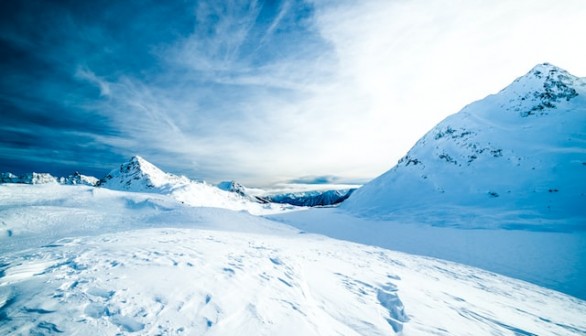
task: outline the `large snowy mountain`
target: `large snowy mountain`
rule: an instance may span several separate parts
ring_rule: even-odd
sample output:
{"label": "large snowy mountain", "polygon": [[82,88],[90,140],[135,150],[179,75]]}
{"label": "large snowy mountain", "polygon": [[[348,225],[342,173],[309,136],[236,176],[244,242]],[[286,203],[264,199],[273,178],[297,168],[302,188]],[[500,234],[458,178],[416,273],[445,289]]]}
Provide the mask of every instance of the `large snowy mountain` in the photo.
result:
{"label": "large snowy mountain", "polygon": [[524,282],[466,266],[308,234],[257,216],[221,209],[190,207],[176,202],[171,196],[154,193],[128,192],[81,186],[62,186],[56,183],[39,185],[0,184],[0,271],[0,335],[7,335],[417,335],[577,335],[586,333],[586,302]]}
{"label": "large snowy mountain", "polygon": [[121,164],[119,168],[113,170],[98,182],[99,187],[115,190],[152,193],[169,195],[178,201],[191,206],[223,208],[233,210],[244,210],[254,214],[265,214],[283,211],[285,207],[277,204],[272,204],[231,191],[223,190],[205,182],[195,181],[183,176],[178,176],[165,172],[139,156],[134,156],[128,162]]}
{"label": "large snowy mountain", "polygon": [[[356,191],[342,206],[346,209],[364,216],[384,218],[410,218],[439,225],[474,227],[534,228],[540,230],[573,230],[586,228],[586,79],[576,77],[561,69],[549,64],[540,64],[498,93],[469,105],[459,112],[445,119],[420,139],[395,167]],[[484,209],[492,209],[488,216]]]}

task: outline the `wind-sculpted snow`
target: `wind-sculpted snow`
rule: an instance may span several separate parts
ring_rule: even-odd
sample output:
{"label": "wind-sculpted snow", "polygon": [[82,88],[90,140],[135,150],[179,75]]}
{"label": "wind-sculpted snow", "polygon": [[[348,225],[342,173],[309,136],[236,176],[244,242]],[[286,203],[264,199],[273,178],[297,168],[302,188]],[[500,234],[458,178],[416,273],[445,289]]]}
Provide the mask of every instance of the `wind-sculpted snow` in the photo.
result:
{"label": "wind-sculpted snow", "polygon": [[467,228],[498,228],[571,232],[586,231],[586,148],[586,79],[573,76],[565,71],[548,64],[537,66],[526,75],[516,80],[501,92],[469,105],[459,112],[447,118],[420,139],[395,167],[356,191],[341,207],[365,217],[399,220],[409,217],[419,222]]}
{"label": "wind-sculpted snow", "polygon": [[477,335],[500,334],[540,335],[572,335],[586,333],[586,302],[523,282],[465,266],[307,234],[277,223],[241,212],[184,206],[165,195],[121,192],[80,186],[38,185],[0,185],[0,224],[14,233],[0,237],[0,335],[63,334],[231,335],[235,334],[278,335]]}

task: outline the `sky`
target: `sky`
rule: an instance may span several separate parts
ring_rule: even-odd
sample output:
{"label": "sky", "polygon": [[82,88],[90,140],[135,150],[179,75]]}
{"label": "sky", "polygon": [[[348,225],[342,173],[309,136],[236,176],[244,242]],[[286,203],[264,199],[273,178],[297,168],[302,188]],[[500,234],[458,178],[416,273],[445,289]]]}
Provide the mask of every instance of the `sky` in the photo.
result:
{"label": "sky", "polygon": [[233,179],[253,187],[285,181],[325,182],[365,182],[389,170],[432,126],[472,102],[497,92],[539,63],[550,62],[578,76],[586,76],[586,2],[582,0],[431,0],[199,1],[195,0],[61,1],[33,0],[0,2],[0,172],[24,173],[33,171],[67,175],[75,171],[100,177],[137,154],[166,171],[212,182]]}

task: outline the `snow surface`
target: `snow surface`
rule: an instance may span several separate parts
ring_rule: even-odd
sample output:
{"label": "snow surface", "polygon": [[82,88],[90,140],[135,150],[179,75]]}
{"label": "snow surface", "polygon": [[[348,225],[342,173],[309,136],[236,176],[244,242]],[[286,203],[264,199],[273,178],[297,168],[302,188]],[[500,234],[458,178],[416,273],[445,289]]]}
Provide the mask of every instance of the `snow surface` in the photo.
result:
{"label": "snow surface", "polygon": [[543,64],[537,66],[524,76],[519,78],[501,92],[469,105],[459,112],[447,118],[429,132],[390,170],[357,190],[341,207],[353,213],[370,218],[423,222],[441,226],[456,226],[466,228],[506,228],[566,232],[586,231],[586,79],[576,77],[550,64]]}
{"label": "snow surface", "polygon": [[[438,258],[481,268],[490,271],[523,280],[586,300],[586,259],[583,254],[586,249],[586,234],[582,232],[558,232],[500,229],[464,229],[457,227],[421,224],[416,217],[404,218],[397,220],[376,220],[364,217],[359,218],[339,208],[313,208],[308,210],[272,215],[268,217],[308,232],[323,234],[333,238],[356,242],[414,254]],[[479,211],[480,216],[490,216],[491,209],[486,209],[484,214]],[[442,218],[434,218],[439,222]]]}
{"label": "snow surface", "polygon": [[96,334],[273,335],[393,335],[573,335],[586,333],[586,302],[524,282],[466,266],[303,233],[287,226],[245,213],[218,209],[187,207],[168,195],[119,191],[81,186],[0,184],[0,226],[5,234],[0,239],[0,334],[15,335],[42,334],[92,335]]}

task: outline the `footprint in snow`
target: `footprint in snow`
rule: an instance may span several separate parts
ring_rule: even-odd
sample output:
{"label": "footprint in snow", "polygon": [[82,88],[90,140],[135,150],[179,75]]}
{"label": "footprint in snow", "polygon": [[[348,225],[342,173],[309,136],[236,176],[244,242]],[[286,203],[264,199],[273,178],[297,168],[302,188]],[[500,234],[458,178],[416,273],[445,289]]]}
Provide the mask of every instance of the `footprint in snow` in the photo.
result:
{"label": "footprint in snow", "polygon": [[377,289],[377,299],[382,306],[389,312],[389,317],[385,318],[395,333],[402,331],[403,327],[403,323],[407,322],[409,319],[406,314],[404,306],[399,297],[397,293],[397,288],[393,283],[388,283]]}

